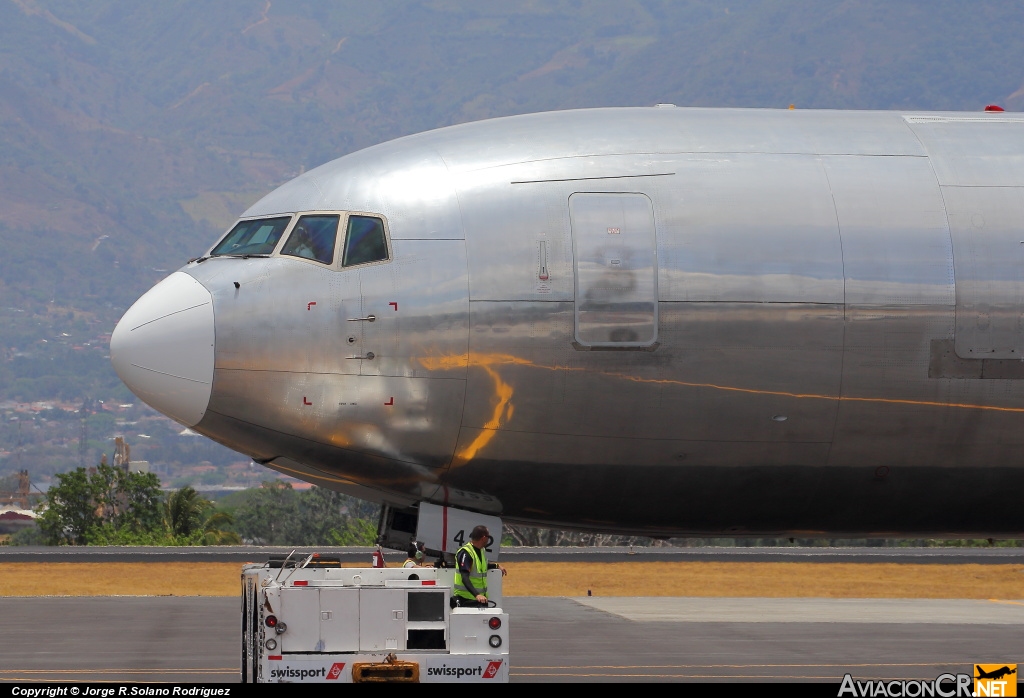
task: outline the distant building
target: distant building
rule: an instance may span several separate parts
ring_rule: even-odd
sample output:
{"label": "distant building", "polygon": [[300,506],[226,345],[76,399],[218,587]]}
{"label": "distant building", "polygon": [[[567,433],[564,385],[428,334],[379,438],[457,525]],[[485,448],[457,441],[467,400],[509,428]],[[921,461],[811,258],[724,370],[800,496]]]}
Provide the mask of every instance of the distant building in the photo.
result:
{"label": "distant building", "polygon": [[12,506],[0,507],[0,534],[11,534],[35,524],[37,514],[31,510],[16,508]]}

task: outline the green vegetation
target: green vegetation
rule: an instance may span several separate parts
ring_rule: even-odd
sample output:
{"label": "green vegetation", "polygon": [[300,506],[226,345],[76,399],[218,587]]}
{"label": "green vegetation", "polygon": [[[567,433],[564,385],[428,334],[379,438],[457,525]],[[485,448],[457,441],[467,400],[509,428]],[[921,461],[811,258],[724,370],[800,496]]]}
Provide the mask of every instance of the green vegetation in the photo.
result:
{"label": "green vegetation", "polygon": [[240,544],[241,540],[238,534],[229,529],[234,520],[230,513],[222,511],[216,511],[214,503],[202,497],[191,487],[185,487],[167,496],[164,520],[167,530],[174,538],[193,540],[199,535],[205,545],[217,545]]}
{"label": "green vegetation", "polygon": [[160,512],[161,495],[157,477],[149,473],[133,473],[101,463],[96,469],[79,468],[73,471],[57,475],[58,484],[50,488],[44,504],[40,505],[39,528],[47,545],[113,544],[154,544],[163,531],[164,524]]}
{"label": "green vegetation", "polygon": [[154,474],[129,472],[103,463],[96,468],[83,468],[57,475],[57,484],[49,489],[39,511],[38,527],[17,533],[11,542],[22,545],[151,545],[176,546],[240,544],[244,541],[267,545],[372,545],[376,536],[377,507],[332,491],[315,487],[298,493],[289,484],[278,481],[264,482],[261,487],[243,492],[218,506],[188,486],[170,493],[165,499]]}
{"label": "green vegetation", "polygon": [[378,507],[324,488],[313,487],[305,491],[295,491],[287,482],[264,482],[260,488],[247,491],[242,504],[235,509],[236,529],[245,540],[262,545],[372,545],[376,537],[376,520],[379,514]]}

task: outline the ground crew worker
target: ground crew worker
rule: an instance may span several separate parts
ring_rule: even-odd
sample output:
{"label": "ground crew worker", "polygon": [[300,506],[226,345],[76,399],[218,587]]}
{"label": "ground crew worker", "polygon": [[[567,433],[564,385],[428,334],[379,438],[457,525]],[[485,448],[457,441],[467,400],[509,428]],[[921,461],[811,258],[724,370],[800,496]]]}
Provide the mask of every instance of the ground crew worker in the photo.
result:
{"label": "ground crew worker", "polygon": [[407,560],[403,564],[403,568],[413,568],[426,567],[427,565],[423,564],[425,556],[424,547],[423,543],[415,541],[409,544]]}
{"label": "ground crew worker", "polygon": [[456,553],[456,572],[454,580],[453,606],[482,608],[487,606],[487,569],[501,569],[503,577],[507,572],[503,567],[486,561],[486,548],[490,535],[486,526],[478,525],[470,533],[470,542],[462,546]]}

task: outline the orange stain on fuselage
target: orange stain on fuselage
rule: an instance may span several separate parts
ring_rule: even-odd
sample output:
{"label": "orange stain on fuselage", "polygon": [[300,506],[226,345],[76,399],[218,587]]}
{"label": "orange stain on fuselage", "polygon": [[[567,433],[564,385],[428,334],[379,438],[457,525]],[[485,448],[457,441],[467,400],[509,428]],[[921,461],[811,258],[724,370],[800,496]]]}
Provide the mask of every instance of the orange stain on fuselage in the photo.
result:
{"label": "orange stain on fuselage", "polygon": [[472,352],[467,355],[455,355],[422,357],[418,360],[427,370],[449,370],[466,366],[483,368],[494,382],[494,405],[491,416],[475,439],[456,453],[451,463],[451,468],[461,467],[473,459],[482,448],[494,437],[504,418],[507,423],[513,415],[514,407],[511,403],[513,389],[491,366],[517,364],[546,368],[530,361],[506,354],[484,354]]}
{"label": "orange stain on fuselage", "polygon": [[[492,440],[503,421],[507,424],[513,413],[512,397],[514,388],[503,380],[494,367],[501,366],[522,366],[551,371],[590,371],[586,368],[542,364],[510,354],[469,352],[468,354],[422,357],[417,360],[427,370],[451,370],[464,367],[484,369],[494,382],[495,400],[491,416],[475,439],[456,454],[452,462],[452,467],[458,467],[470,461]],[[1024,408],[921,400],[872,397],[843,396],[756,389],[702,382],[691,382],[672,379],[646,378],[629,374],[592,371],[595,375],[638,383],[711,389],[721,391],[804,399],[895,404],[931,407],[943,407],[1017,413],[1024,413]]]}

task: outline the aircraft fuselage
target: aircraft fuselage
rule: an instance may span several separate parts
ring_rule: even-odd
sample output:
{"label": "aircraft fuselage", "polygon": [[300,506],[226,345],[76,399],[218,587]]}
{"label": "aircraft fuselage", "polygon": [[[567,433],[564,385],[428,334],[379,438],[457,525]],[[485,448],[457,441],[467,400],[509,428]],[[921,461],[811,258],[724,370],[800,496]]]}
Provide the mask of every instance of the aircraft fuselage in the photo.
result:
{"label": "aircraft fuselage", "polygon": [[[242,215],[244,220],[283,219],[279,240],[261,258],[225,252],[189,263],[129,309],[112,339],[112,357],[119,374],[142,399],[195,430],[278,470],[365,498],[403,505],[429,500],[534,524],[660,535],[1012,535],[1024,532],[1018,498],[1024,478],[1024,119],[1014,115],[640,108],[545,113],[472,123],[402,138],[327,163],[274,190]],[[337,226],[335,255],[299,257],[295,230],[311,223]],[[365,263],[345,243],[365,221],[383,223],[387,249]]]}

